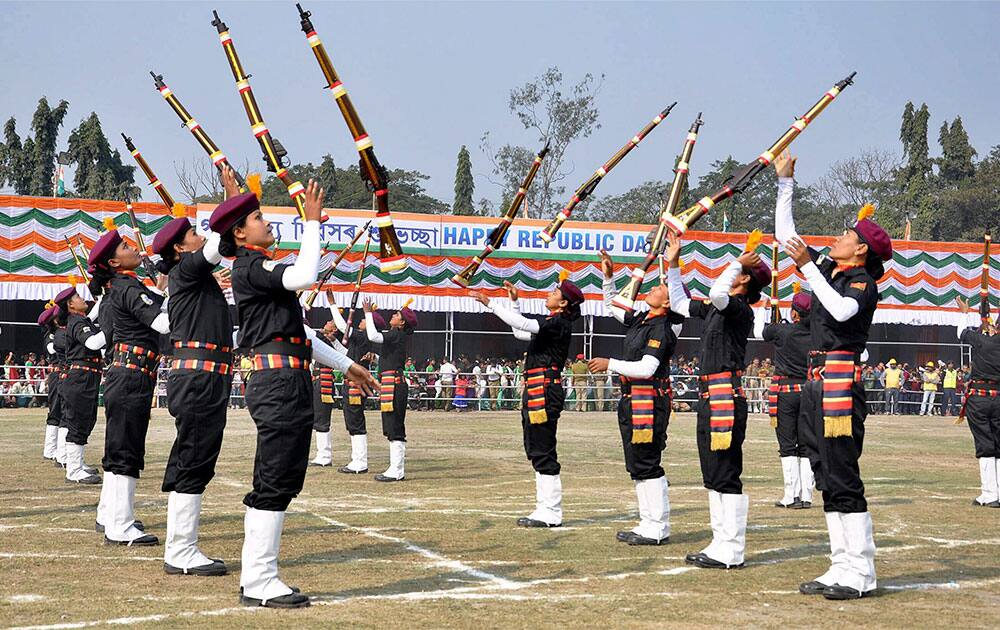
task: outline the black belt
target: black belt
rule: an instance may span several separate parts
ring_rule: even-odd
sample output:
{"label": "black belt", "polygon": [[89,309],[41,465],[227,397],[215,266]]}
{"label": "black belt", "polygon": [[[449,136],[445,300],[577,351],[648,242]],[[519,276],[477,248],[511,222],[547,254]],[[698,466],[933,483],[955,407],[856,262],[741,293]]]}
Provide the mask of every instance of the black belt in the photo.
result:
{"label": "black belt", "polygon": [[251,348],[251,354],[256,355],[279,355],[295,357],[307,361],[311,361],[312,357],[312,351],[310,346],[280,341],[271,341]]}
{"label": "black belt", "polygon": [[[810,365],[821,366],[825,365],[827,355],[827,351],[810,351],[808,355]],[[861,353],[857,352],[853,352],[854,357],[853,357],[855,364],[861,364]]]}
{"label": "black belt", "polygon": [[172,353],[173,358],[178,359],[189,359],[211,361],[232,364],[233,360],[233,356],[231,352],[225,352],[218,350],[211,350],[203,348],[173,348]]}

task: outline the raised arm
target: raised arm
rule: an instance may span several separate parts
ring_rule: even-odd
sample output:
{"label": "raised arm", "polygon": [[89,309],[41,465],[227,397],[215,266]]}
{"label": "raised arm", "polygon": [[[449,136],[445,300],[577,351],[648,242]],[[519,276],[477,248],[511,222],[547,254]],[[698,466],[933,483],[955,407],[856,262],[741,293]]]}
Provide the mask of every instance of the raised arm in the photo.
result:
{"label": "raised arm", "polygon": [[668,271],[668,289],[670,297],[670,309],[674,312],[686,317],[690,317],[690,299],[685,293],[682,279],[679,267],[671,266]]}
{"label": "raised arm", "polygon": [[620,309],[612,307],[612,301],[617,292],[613,276],[613,261],[604,249],[600,250],[601,267],[603,275],[602,286],[605,310],[611,313],[616,320],[624,324],[624,312]]}
{"label": "raised arm", "polygon": [[709,292],[709,297],[713,305],[720,311],[725,309],[729,303],[729,293],[732,287],[733,283],[740,274],[742,270],[742,265],[738,258],[730,262],[713,284]]}
{"label": "raised arm", "polygon": [[791,157],[786,149],[774,159],[774,164],[778,180],[777,201],[775,211],[775,238],[783,245],[793,238],[799,238],[795,228],[792,210],[792,200],[794,188],[794,169],[797,158]]}
{"label": "raised arm", "polygon": [[298,256],[294,264],[284,269],[282,283],[285,289],[293,291],[309,288],[317,280],[320,257],[320,224],[319,220],[324,190],[315,182],[311,180],[306,190],[305,213],[306,220],[304,226]]}
{"label": "raised arm", "polygon": [[[521,341],[530,341],[532,336],[531,333],[518,329],[512,329],[513,336],[517,339]],[[511,309],[516,313],[520,314],[520,305],[519,300],[513,300],[511,303]]]}

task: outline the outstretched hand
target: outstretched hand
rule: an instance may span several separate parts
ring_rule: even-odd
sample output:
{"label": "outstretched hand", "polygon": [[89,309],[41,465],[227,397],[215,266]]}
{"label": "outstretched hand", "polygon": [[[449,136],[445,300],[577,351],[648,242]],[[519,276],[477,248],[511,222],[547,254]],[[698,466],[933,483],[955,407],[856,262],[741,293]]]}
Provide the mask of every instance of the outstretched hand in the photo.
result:
{"label": "outstretched hand", "polygon": [[507,291],[509,299],[513,302],[517,301],[519,298],[519,293],[517,288],[514,284],[507,280],[503,281],[503,286]]}
{"label": "outstretched hand", "polygon": [[371,297],[365,297],[362,302],[363,311],[366,313],[369,313],[373,312],[373,303]]}
{"label": "outstretched hand", "polygon": [[787,148],[775,158],[773,163],[775,168],[776,173],[779,178],[793,178],[797,157],[792,157]]}
{"label": "outstretched hand", "polygon": [[607,372],[609,364],[609,358],[594,357],[588,363],[588,368],[591,373],[600,373]]}
{"label": "outstretched hand", "polygon": [[304,214],[305,212],[304,221],[319,221],[321,217],[325,190],[319,186],[318,182],[311,179],[306,189],[305,195]]}
{"label": "outstretched hand", "polygon": [[479,291],[474,290],[469,293],[470,297],[471,297],[484,306],[488,307],[490,302],[489,297]]}
{"label": "outstretched hand", "polygon": [[961,313],[966,314],[970,312],[970,307],[968,301],[959,296],[960,297],[956,297],[956,303]]}
{"label": "outstretched hand", "polygon": [[229,199],[240,194],[240,188],[236,180],[235,174],[231,167],[226,163],[224,163],[221,172],[220,176],[225,192],[225,199]]}
{"label": "outstretched hand", "polygon": [[811,261],[808,248],[801,238],[795,237],[788,240],[784,245],[785,250],[795,263],[796,267],[800,269]]}
{"label": "outstretched hand", "polygon": [[681,240],[676,234],[668,230],[667,236],[668,242],[668,246],[664,251],[663,255],[670,267],[678,267],[681,247]]}
{"label": "outstretched hand", "polygon": [[605,249],[601,249],[600,254],[601,268],[605,278],[610,280],[613,276],[613,262],[610,256]]}
{"label": "outstretched hand", "polygon": [[743,267],[748,269],[756,266],[762,261],[756,252],[743,252],[737,259]]}
{"label": "outstretched hand", "polygon": [[345,375],[345,377],[361,389],[366,396],[374,396],[378,391],[379,384],[369,371],[357,363],[352,363]]}

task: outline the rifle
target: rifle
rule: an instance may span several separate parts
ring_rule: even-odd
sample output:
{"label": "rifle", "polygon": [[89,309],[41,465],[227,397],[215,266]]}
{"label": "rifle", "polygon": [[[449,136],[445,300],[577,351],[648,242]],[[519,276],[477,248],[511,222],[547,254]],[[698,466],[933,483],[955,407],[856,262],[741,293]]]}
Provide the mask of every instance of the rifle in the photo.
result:
{"label": "rifle", "polygon": [[175,202],[160,180],[156,177],[151,168],[133,143],[131,138],[125,134],[121,133],[127,148],[136,162],[144,173],[155,190],[169,211],[173,212]]}
{"label": "rifle", "polygon": [[366,242],[364,253],[360,263],[354,291],[352,295],[351,304],[346,321],[345,331],[342,337],[342,344],[345,348],[348,347],[349,341],[352,331],[354,313],[356,311],[365,268],[371,240],[370,234]]}
{"label": "rifle", "polygon": [[244,178],[236,169],[232,167],[224,153],[216,145],[197,121],[190,115],[171,90],[163,81],[163,76],[150,71],[156,88],[182,121],[183,126],[187,127],[198,142],[209,156],[217,170],[221,173],[224,166],[230,166],[242,193],[249,189]]}
{"label": "rifle", "polygon": [[990,281],[990,255],[991,235],[991,231],[986,231],[984,235],[984,250],[982,266],[980,294],[980,310],[981,322],[984,327],[990,325],[990,303],[989,299]]}
{"label": "rifle", "polygon": [[657,257],[661,255],[665,246],[667,230],[663,218],[671,215],[676,211],[687,182],[690,161],[699,130],[703,123],[700,112],[689,129],[680,157],[674,170],[674,178],[668,199],[661,200],[660,213],[660,221],[652,238],[649,252],[643,263],[633,269],[628,282],[612,300],[612,307],[629,313],[633,312],[634,302],[638,295],[646,273]]}
{"label": "rifle", "polygon": [[407,263],[394,227],[388,203],[388,176],[386,168],[380,164],[374,153],[373,144],[359,117],[343,84],[336,72],[328,55],[310,20],[311,12],[306,11],[297,3],[301,28],[307,39],[327,83],[326,87],[334,98],[346,123],[360,157],[359,172],[368,189],[374,193],[377,205],[376,222],[379,232],[379,247],[380,271],[385,272],[406,269]]}
{"label": "rifle", "polygon": [[661,112],[627,143],[622,147],[602,166],[595,171],[593,175],[578,188],[570,200],[543,231],[539,235],[542,241],[549,243],[554,239],[557,232],[568,219],[576,206],[592,194],[603,177],[611,170],[633,149],[661,122],[665,119],[676,104],[676,101]]}
{"label": "rifle", "polygon": [[743,166],[727,179],[721,188],[713,194],[702,198],[694,205],[680,213],[666,218],[667,226],[676,236],[681,236],[690,228],[717,203],[745,191],[755,177],[769,165],[775,157],[787,148],[807,126],[811,122],[831,103],[844,88],[852,84],[856,72],[852,72],[849,76],[841,80],[826,92],[802,117],[797,119],[783,135],[754,161]]}
{"label": "rifle", "polygon": [[501,246],[510,227],[526,197],[527,191],[549,149],[548,141],[535,157],[530,168],[500,222],[488,235],[488,241],[484,249],[478,256],[474,256],[472,260],[466,267],[451,278],[453,283],[462,287],[468,287],[473,276],[487,257]]}
{"label": "rifle", "polygon": [[305,307],[307,310],[311,309],[315,300],[325,283],[327,283],[338,265],[359,240],[362,235],[368,232],[371,221],[369,219],[357,232],[349,244],[338,253],[331,265],[318,280],[315,288],[310,291],[305,301]]}
{"label": "rifle", "polygon": [[140,259],[148,277],[155,282],[157,278],[155,268],[149,257],[140,228],[131,203],[127,198],[126,200],[126,209],[140,252]]}
{"label": "rifle", "polygon": [[778,272],[779,256],[778,243],[776,237],[772,242],[771,248],[772,268],[771,293],[772,323],[776,324],[781,322],[781,318],[779,294],[779,285]]}
{"label": "rifle", "polygon": [[64,235],[64,239],[78,269],[85,282],[89,284],[90,279],[87,273],[86,268],[75,249],[70,240],[69,237]]}

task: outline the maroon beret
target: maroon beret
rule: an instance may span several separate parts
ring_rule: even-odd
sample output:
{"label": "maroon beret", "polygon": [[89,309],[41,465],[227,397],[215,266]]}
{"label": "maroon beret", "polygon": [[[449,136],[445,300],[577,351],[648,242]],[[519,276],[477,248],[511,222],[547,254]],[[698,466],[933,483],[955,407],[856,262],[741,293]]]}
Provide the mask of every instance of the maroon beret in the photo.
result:
{"label": "maroon beret", "polygon": [[583,293],[574,283],[568,280],[565,280],[559,285],[559,289],[562,294],[563,298],[567,300],[570,306],[576,306],[582,304],[585,300]]}
{"label": "maroon beret", "polygon": [[386,323],[384,318],[378,311],[372,311],[372,317],[373,321],[377,330],[382,330],[386,328]]}
{"label": "maroon beret", "polygon": [[42,327],[46,327],[55,317],[58,311],[58,306],[51,306],[53,307],[46,308],[39,316],[37,321],[38,325]]}
{"label": "maroon beret", "polygon": [[63,290],[57,294],[53,301],[58,305],[62,304],[69,300],[72,296],[77,295],[75,287],[70,287]]}
{"label": "maroon beret", "polygon": [[887,262],[892,259],[892,247],[891,240],[887,232],[883,228],[873,221],[867,218],[856,222],[853,226],[849,226],[857,233],[862,242],[868,245],[870,251],[880,258],[883,262]]}
{"label": "maroon beret", "polygon": [[108,260],[113,257],[118,246],[123,240],[116,228],[107,232],[100,237],[92,248],[87,262],[90,267],[93,268],[99,265],[105,265]]}
{"label": "maroon beret", "polygon": [[418,324],[418,320],[415,311],[414,311],[408,307],[403,307],[399,312],[403,319],[411,329],[416,329]]}
{"label": "maroon beret", "polygon": [[792,301],[792,308],[802,314],[807,314],[810,312],[812,299],[810,295],[802,292],[794,294]]}
{"label": "maroon beret", "polygon": [[762,261],[749,270],[749,274],[756,284],[762,287],[766,286],[771,283],[772,275],[770,268]]}
{"label": "maroon beret", "polygon": [[190,221],[186,218],[175,218],[158,231],[154,238],[152,245],[152,249],[154,253],[162,256],[169,250],[172,245],[181,241],[185,236],[188,230],[192,228]]}
{"label": "maroon beret", "polygon": [[209,221],[209,226],[212,231],[221,234],[228,232],[239,220],[259,209],[259,200],[253,192],[248,192],[227,199],[217,206],[211,215]]}

